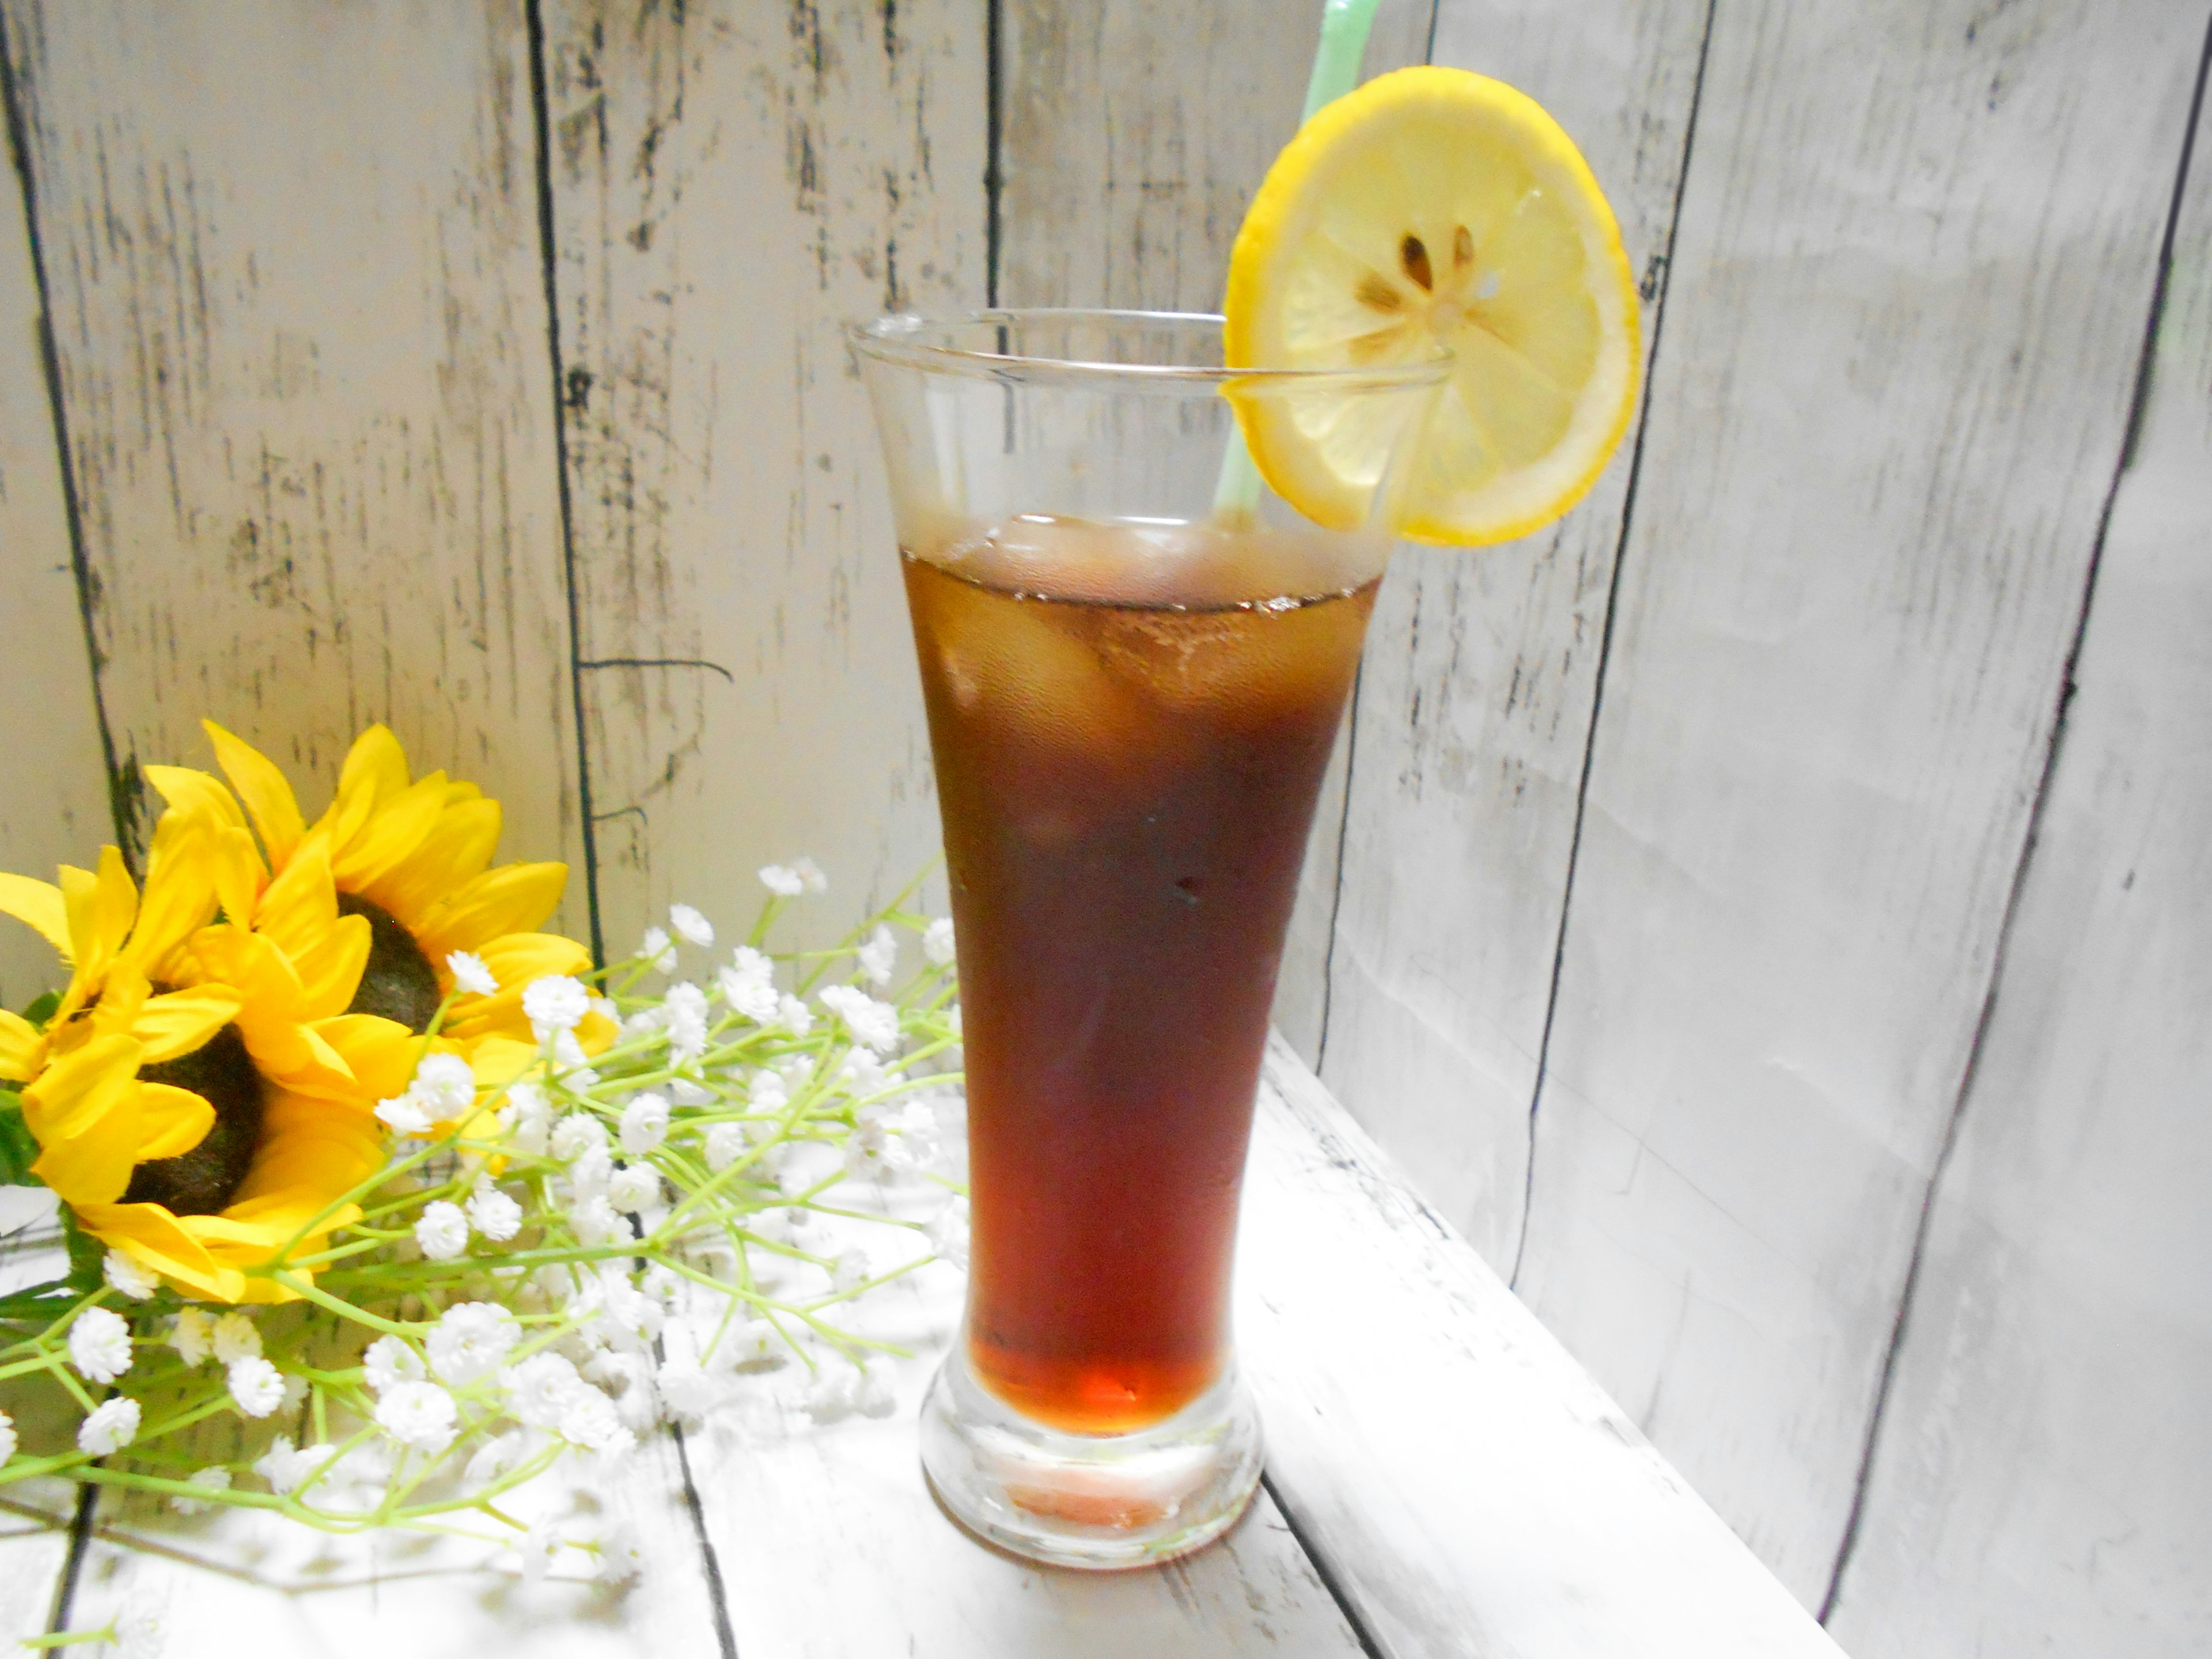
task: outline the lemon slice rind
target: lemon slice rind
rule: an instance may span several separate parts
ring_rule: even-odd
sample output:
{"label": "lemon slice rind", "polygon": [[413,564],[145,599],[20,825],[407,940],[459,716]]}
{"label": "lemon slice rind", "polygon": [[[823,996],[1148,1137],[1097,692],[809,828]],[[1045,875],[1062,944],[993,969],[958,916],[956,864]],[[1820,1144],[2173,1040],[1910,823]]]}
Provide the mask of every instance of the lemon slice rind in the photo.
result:
{"label": "lemon slice rind", "polygon": [[[1238,368],[1375,369],[1431,360],[1442,346],[1455,359],[1395,492],[1395,529],[1409,539],[1451,545],[1485,545],[1523,536],[1562,515],[1589,490],[1633,415],[1641,344],[1635,284],[1611,210],[1578,150],[1541,106],[1509,86],[1466,71],[1424,65],[1381,76],[1319,111],[1284,149],[1255,198],[1232,252],[1224,309],[1226,362]],[[1373,491],[1376,434],[1363,429],[1357,392],[1330,399],[1325,383],[1301,394],[1234,399],[1254,465],[1275,491],[1317,523],[1341,527],[1363,521]]]}

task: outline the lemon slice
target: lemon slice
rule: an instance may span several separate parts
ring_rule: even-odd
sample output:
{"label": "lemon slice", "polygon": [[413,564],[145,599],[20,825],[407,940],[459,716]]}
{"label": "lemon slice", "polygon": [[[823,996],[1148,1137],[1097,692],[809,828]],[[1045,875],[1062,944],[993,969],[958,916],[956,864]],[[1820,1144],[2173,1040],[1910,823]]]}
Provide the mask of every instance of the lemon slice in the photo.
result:
{"label": "lemon slice", "polygon": [[[1231,252],[1224,346],[1230,368],[1358,368],[1423,362],[1449,350],[1453,363],[1413,457],[1395,515],[1400,533],[1419,541],[1473,546],[1522,536],[1563,514],[1589,489],[1616,447],[1632,414],[1640,354],[1636,289],[1612,211],[1577,149],[1542,107],[1505,84],[1465,71],[1429,65],[1385,74],[1322,108],[1279,155],[1255,198]],[[1384,439],[1369,429],[1397,418],[1358,394],[1310,392],[1237,398],[1246,445],[1267,483],[1300,511],[1324,526],[1349,526],[1364,519]]]}

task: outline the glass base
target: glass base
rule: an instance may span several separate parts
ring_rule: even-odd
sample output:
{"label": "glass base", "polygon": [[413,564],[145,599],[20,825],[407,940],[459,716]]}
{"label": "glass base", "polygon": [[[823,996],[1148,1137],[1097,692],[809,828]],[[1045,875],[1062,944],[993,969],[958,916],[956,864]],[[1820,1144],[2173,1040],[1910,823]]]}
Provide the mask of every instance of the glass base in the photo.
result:
{"label": "glass base", "polygon": [[921,1411],[921,1453],[924,1471],[939,1502],[962,1524],[988,1541],[1033,1561],[1078,1569],[1113,1570],[1155,1565],[1192,1553],[1224,1534],[1241,1515],[1259,1485],[1262,1467],[1261,1432],[1256,1406],[1231,1364],[1212,1389],[1172,1417],[1143,1430],[1116,1435],[1081,1435],[1048,1428],[1023,1417],[982,1388],[969,1366],[963,1337],[939,1370]]}

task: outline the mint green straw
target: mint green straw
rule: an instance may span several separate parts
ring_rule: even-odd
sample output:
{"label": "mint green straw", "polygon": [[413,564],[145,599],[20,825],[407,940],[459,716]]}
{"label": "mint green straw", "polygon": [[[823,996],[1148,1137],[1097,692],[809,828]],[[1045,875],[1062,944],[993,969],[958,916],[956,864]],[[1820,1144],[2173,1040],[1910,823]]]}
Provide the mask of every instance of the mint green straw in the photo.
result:
{"label": "mint green straw", "polygon": [[[1351,91],[1357,83],[1378,0],[1326,0],[1319,40],[1301,118],[1302,125],[1328,103]],[[1241,428],[1232,427],[1217,485],[1212,513],[1217,520],[1229,521],[1250,518],[1257,504],[1263,483],[1244,444]]]}

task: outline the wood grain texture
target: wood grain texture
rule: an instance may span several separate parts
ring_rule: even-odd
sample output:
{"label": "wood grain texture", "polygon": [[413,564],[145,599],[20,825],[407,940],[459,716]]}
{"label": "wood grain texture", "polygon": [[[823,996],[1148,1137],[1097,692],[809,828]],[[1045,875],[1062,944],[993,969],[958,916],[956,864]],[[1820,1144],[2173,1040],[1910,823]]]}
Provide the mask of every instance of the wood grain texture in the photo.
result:
{"label": "wood grain texture", "polygon": [[506,803],[510,856],[574,856],[576,811],[546,325],[532,173],[529,88],[521,2],[219,0],[187,8],[9,0],[4,15],[28,120],[72,453],[83,506],[104,700],[125,763],[211,761],[196,720],[208,714],[261,744],[319,801],[356,731],[389,720],[418,763],[472,778]]}
{"label": "wood grain texture", "polygon": [[1583,1655],[1657,1659],[1838,1659],[1834,1644],[1647,1443],[1476,1254],[1415,1193],[1390,1161],[1279,1040],[1270,1054],[1247,1182],[1237,1294],[1240,1355],[1265,1412],[1271,1480],[1382,1654],[1395,1659]]}
{"label": "wood grain texture", "polygon": [[1835,1559],[1926,1186],[1965,1072],[2056,710],[2102,502],[2118,455],[2203,27],[2201,8],[2042,0],[1996,10],[1966,3],[1723,7],[1715,23],[1603,696],[1537,1138],[1522,1293],[1692,1483],[1802,1597],[1819,1598]]}
{"label": "wood grain texture", "polygon": [[[1421,1175],[1425,1194],[1498,1269],[1510,1273],[1522,1219],[1532,1097],[1546,1021],[1612,572],[1632,476],[1635,431],[1583,503],[1550,529],[1520,542],[1484,550],[1401,549],[1379,595],[1362,683],[1321,1070],[1331,1087],[1374,1135]],[[1654,335],[1707,8],[1705,0],[1620,1],[1571,13],[1521,0],[1478,4],[1451,0],[1439,14],[1435,59],[1516,84],[1547,106],[1583,149],[1618,216],[1632,270],[1644,273],[1643,323],[1647,358]]]}
{"label": "wood grain texture", "polygon": [[[58,443],[39,341],[40,306],[23,201],[13,169],[0,179],[0,708],[13,711],[0,770],[0,869],[53,879],[53,866],[64,861],[88,867],[113,831],[65,508]],[[0,1005],[17,1010],[60,978],[53,950],[28,929],[10,921],[0,927]]]}
{"label": "wood grain texture", "polygon": [[564,385],[602,900],[611,951],[628,950],[647,921],[681,897],[726,927],[756,910],[759,866],[805,851],[827,869],[837,911],[855,918],[912,877],[939,844],[932,775],[887,501],[871,417],[840,331],[842,322],[892,310],[978,307],[984,292],[984,18],[966,3],[633,4],[625,0],[558,0],[546,7]]}
{"label": "wood grain texture", "polygon": [[[887,1285],[852,1307],[848,1328],[905,1351],[890,1365],[897,1405],[885,1417],[817,1423],[803,1407],[808,1380],[797,1366],[756,1380],[752,1410],[724,1413],[689,1442],[694,1480],[724,1582],[737,1652],[814,1659],[901,1652],[922,1659],[1117,1659],[1126,1655],[1356,1659],[1361,1644],[1279,1512],[1265,1492],[1219,1544],[1169,1566],[1099,1574],[1040,1568],[974,1541],[935,1504],[916,1456],[921,1401],[960,1319],[964,1281],[951,1267],[935,1263]],[[902,1255],[879,1228],[816,1220],[808,1246],[818,1253],[864,1241],[880,1272]],[[941,1187],[901,1200],[918,1219],[944,1201]]]}
{"label": "wood grain texture", "polygon": [[167,1601],[167,1659],[231,1659],[242,1652],[322,1659],[655,1659],[718,1651],[713,1610],[671,1440],[653,1435],[611,1480],[593,1480],[580,1507],[566,1483],[551,1478],[516,1491],[514,1513],[526,1522],[545,1518],[562,1537],[592,1532],[620,1517],[634,1529],[645,1567],[627,1586],[592,1582],[592,1559],[579,1549],[559,1552],[542,1581],[526,1581],[513,1553],[477,1542],[394,1530],[337,1537],[252,1510],[218,1510],[191,1518],[135,1498],[122,1504],[106,1495],[81,1569],[68,1628],[96,1632],[134,1595]]}
{"label": "wood grain texture", "polygon": [[1830,1626],[1859,1659],[1942,1653],[2043,1651],[2174,1659],[2212,1650],[2212,1428],[2203,1406],[2212,1369],[2212,1237],[2203,1197],[2212,1187],[2212,1116],[2204,1109],[2212,1044],[2203,1012],[2212,995],[2212,861],[2204,830],[2212,823],[2212,129],[2201,114],[2139,441],[2119,482],[2066,723],[1954,1153],[1942,1170],[1855,1549]]}
{"label": "wood grain texture", "polygon": [[[1213,312],[1220,308],[1230,252],[1252,195],[1299,120],[1321,17],[1320,0],[1245,0],[1199,6],[1154,0],[1097,7],[1060,0],[1006,0],[1000,68],[1004,101],[999,301],[1009,306],[1075,306]],[[1309,1060],[1318,1055],[1327,992],[1324,973],[1334,915],[1347,741],[1340,737],[1322,795],[1279,978],[1274,1018]],[[1363,68],[1367,76],[1424,59],[1436,0],[1381,0]]]}

